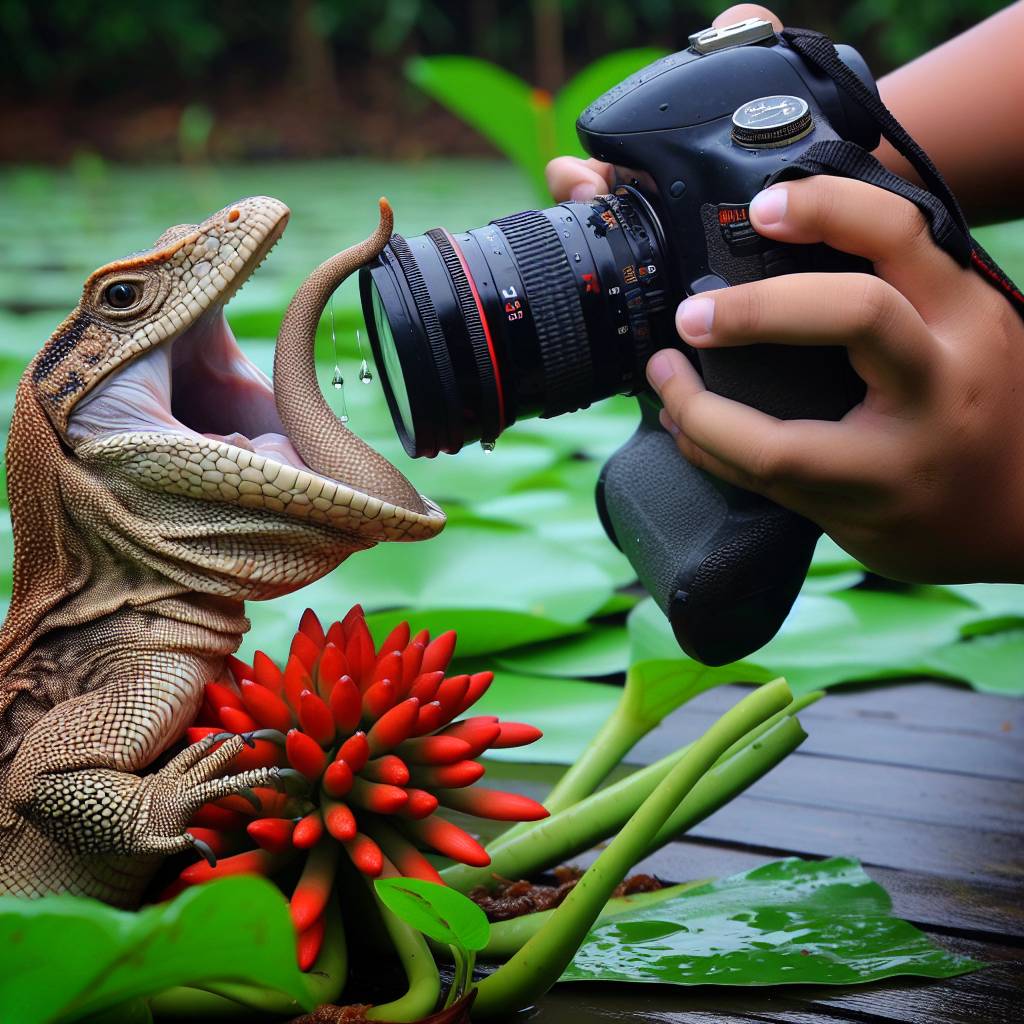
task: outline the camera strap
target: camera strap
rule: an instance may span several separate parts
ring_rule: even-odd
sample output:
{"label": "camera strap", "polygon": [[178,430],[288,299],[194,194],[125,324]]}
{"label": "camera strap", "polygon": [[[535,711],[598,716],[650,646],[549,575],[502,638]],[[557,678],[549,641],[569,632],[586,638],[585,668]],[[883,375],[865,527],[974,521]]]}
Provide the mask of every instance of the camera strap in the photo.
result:
{"label": "camera strap", "polygon": [[808,62],[830,78],[876,121],[882,135],[914,168],[927,187],[923,188],[907,181],[886,168],[873,156],[855,143],[845,140],[827,140],[811,144],[799,159],[769,179],[769,183],[818,174],[829,174],[857,179],[887,190],[912,202],[920,209],[928,221],[934,242],[962,266],[971,266],[1004,295],[1024,319],[1024,294],[972,236],[957,199],[928,155],[897,120],[876,94],[840,59],[831,39],[820,33],[803,29],[785,29],[781,34],[788,44]]}

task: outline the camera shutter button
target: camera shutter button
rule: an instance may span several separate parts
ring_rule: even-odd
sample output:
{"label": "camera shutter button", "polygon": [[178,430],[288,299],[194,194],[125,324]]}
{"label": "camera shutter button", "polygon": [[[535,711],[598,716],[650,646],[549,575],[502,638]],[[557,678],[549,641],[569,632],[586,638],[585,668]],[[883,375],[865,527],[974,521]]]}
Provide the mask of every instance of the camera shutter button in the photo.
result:
{"label": "camera shutter button", "polygon": [[813,129],[813,121],[807,102],[800,97],[785,95],[771,95],[752,100],[738,108],[733,115],[732,139],[736,144],[749,149],[777,148],[786,146],[806,136]]}

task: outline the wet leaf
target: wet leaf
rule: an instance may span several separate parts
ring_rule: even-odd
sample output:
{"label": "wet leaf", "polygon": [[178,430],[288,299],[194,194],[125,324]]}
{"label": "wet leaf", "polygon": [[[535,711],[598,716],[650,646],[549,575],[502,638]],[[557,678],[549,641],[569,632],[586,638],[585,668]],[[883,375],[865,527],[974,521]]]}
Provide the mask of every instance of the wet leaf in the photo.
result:
{"label": "wet leaf", "polygon": [[4,951],[0,985],[0,1006],[19,1024],[44,1024],[49,1021],[77,1019],[174,986],[217,981],[250,982],[285,994],[305,1009],[313,1005],[305,980],[294,962],[294,931],[286,903],[279,890],[264,879],[239,876],[188,890],[170,902],[131,912],[117,910],[92,899],[63,895],[31,900],[10,896],[0,897],[0,946]]}
{"label": "wet leaf", "polygon": [[915,927],[891,915],[891,901],[883,888],[870,879],[856,860],[837,858],[821,862],[782,860],[687,891],[672,900],[643,907],[606,920],[591,931],[561,981],[603,981],[700,985],[857,984],[900,975],[946,978],[984,967],[978,962],[946,952]]}
{"label": "wet leaf", "polygon": [[434,940],[469,951],[478,951],[486,946],[490,933],[490,925],[484,912],[475,902],[456,890],[443,884],[413,878],[400,877],[375,880],[374,886],[377,894],[386,907],[406,923]]}

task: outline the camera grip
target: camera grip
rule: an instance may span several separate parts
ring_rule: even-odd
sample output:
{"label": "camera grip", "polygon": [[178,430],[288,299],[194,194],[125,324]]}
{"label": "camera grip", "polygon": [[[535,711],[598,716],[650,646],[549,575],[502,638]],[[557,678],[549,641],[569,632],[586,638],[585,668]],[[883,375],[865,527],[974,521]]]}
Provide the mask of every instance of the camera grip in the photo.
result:
{"label": "camera grip", "polygon": [[741,659],[762,646],[778,631],[801,587],[820,531],[813,523],[757,495],[719,481],[688,463],[657,421],[658,406],[652,397],[640,398],[642,420],[635,434],[605,462],[598,484],[597,504],[605,529],[632,563],[641,581],[669,619],[679,644],[688,655],[707,665],[718,665]]}

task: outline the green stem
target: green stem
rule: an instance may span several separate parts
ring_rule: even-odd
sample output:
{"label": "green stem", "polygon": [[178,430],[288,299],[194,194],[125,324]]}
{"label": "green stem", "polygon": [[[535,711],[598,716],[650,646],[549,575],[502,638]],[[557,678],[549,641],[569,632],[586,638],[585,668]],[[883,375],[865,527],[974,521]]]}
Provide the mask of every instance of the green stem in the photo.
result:
{"label": "green stem", "polygon": [[[503,961],[509,959],[555,914],[553,909],[526,914],[504,921],[491,923],[489,942],[479,954],[480,960]],[[659,903],[675,897],[687,890],[706,884],[707,880],[699,880],[666,887],[657,891],[637,893],[609,899],[596,920],[601,921],[612,916]]]}
{"label": "green stem", "polygon": [[[373,893],[386,928],[406,974],[408,989],[405,995],[389,1003],[375,1006],[366,1013],[366,1019],[393,1022],[415,1022],[435,1011],[440,993],[440,976],[433,956],[422,934],[408,925],[395,915],[380,901],[372,887],[372,882],[368,880],[368,885]],[[385,875],[390,867],[390,874],[398,874],[391,865],[385,865]]]}
{"label": "green stem", "polygon": [[759,687],[718,719],[690,748],[594,862],[550,919],[510,960],[477,986],[478,995],[472,1012],[481,1018],[516,1010],[537,1000],[558,980],[616,886],[646,850],[682,800],[723,753],[744,736],[793,700],[784,680]]}
{"label": "green stem", "polygon": [[[527,877],[576,855],[615,833],[667,775],[693,749],[691,744],[630,775],[567,809],[535,823],[529,829],[507,840],[502,837],[488,848],[492,863],[482,869],[455,864],[440,872],[446,883],[464,893],[476,886],[492,884],[495,876],[514,878]],[[731,789],[712,787],[718,775],[688,799],[686,817],[691,826],[765,773],[794,748],[804,736],[798,724],[787,735],[794,746],[788,746],[780,740],[761,749],[756,759],[744,759],[744,773],[728,773]],[[761,738],[769,730],[818,698],[814,693],[797,700],[753,729],[719,759],[722,764]],[[698,816],[693,809],[698,804],[708,809]]]}

